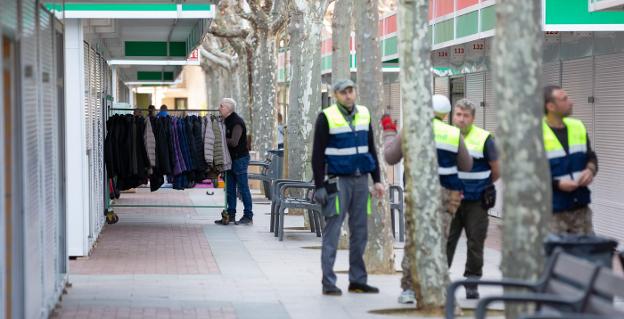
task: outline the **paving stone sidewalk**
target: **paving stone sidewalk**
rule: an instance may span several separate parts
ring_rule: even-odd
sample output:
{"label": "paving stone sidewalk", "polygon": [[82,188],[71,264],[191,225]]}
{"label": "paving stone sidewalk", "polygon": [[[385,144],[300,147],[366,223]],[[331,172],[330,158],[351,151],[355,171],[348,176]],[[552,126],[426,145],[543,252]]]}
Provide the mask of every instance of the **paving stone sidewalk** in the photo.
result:
{"label": "paving stone sidewalk", "polygon": [[[348,282],[348,251],[339,251],[336,264],[339,279],[338,283],[345,293],[342,297],[321,296],[320,239],[308,231],[297,230],[304,224],[301,216],[286,216],[286,241],[278,242],[269,231],[269,219],[270,205],[259,196],[254,195],[254,226],[218,226],[212,222],[220,216],[221,208],[116,208],[121,220],[117,225],[107,225],[90,257],[71,260],[69,281],[73,284],[54,318],[265,318],[270,319],[295,318],[398,318],[394,316],[372,314],[376,310],[407,307],[398,304],[400,273],[389,275],[370,275],[369,282],[382,290],[379,295],[359,295],[346,293]],[[135,194],[122,194],[121,203],[147,203],[172,204],[219,205],[223,203],[223,193],[218,190],[211,196],[206,195],[206,189],[178,191],[164,189],[154,193],[139,188]],[[497,220],[492,221],[485,256],[484,278],[499,278],[500,242]],[[460,279],[465,261],[466,247],[463,238],[458,245],[455,262],[451,270],[451,279]],[[395,266],[399,271],[403,244],[396,242]],[[496,289],[482,290],[482,295],[497,293]],[[469,301],[461,300],[462,304],[469,305]]]}

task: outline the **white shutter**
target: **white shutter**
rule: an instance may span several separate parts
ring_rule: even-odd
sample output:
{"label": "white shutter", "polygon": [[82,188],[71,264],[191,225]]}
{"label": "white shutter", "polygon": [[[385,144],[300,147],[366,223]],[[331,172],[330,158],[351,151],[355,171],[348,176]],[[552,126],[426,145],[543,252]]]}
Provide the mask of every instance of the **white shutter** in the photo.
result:
{"label": "white shutter", "polygon": [[624,186],[622,182],[624,178],[624,148],[620,145],[624,137],[624,129],[621,125],[624,121],[624,54],[619,53],[614,55],[596,56],[595,61],[595,124],[594,137],[591,142],[598,156],[599,171],[591,188],[593,192],[592,196],[595,228],[597,233],[616,238],[620,241],[624,240],[624,219],[621,214],[624,209]]}
{"label": "white shutter", "polygon": [[497,107],[496,99],[493,85],[492,72],[488,70],[485,74],[485,104],[484,115],[485,123],[484,128],[492,133],[496,133],[497,123],[496,113]]}
{"label": "white shutter", "polygon": [[39,92],[38,82],[39,74],[37,59],[37,13],[35,1],[21,1],[22,22],[21,53],[21,100],[20,111],[22,134],[21,138],[22,162],[22,180],[24,236],[23,244],[24,270],[24,315],[27,319],[43,317],[43,249],[42,226],[43,205],[41,168],[40,163],[47,160],[42,156],[41,108],[38,100]]}
{"label": "white shutter", "polygon": [[466,88],[465,97],[473,102],[477,106],[476,112],[476,116],[474,124],[482,128],[484,127],[485,121],[485,109],[482,105],[484,102],[484,83],[485,81],[484,76],[484,72],[475,73],[467,74],[465,79],[466,83]]}
{"label": "white shutter", "polygon": [[562,88],[567,92],[569,97],[574,104],[572,117],[582,120],[587,128],[590,138],[593,139],[594,125],[594,107],[593,103],[588,103],[588,98],[593,95],[593,57],[568,61],[564,61],[562,67]]}
{"label": "white shutter", "polygon": [[450,84],[450,80],[449,77],[434,77],[434,94],[440,94],[449,97]]}
{"label": "white shutter", "polygon": [[400,88],[400,84],[398,81],[390,84],[390,97],[391,113],[392,119],[397,121],[397,123],[401,123],[401,103]]}
{"label": "white shutter", "polygon": [[56,75],[56,71],[54,55],[55,51],[53,43],[53,25],[54,21],[47,12],[41,10],[39,19],[40,23],[39,43],[40,47],[39,53],[40,61],[40,92],[42,105],[41,112],[43,122],[41,139],[43,143],[43,159],[40,164],[43,178],[43,191],[44,201],[41,203],[43,207],[43,217],[42,222],[44,226],[43,231],[44,266],[42,270],[44,274],[44,291],[48,310],[56,304],[59,288],[58,278],[59,266],[59,242],[58,225],[60,210],[59,204],[60,192],[58,185],[59,175],[58,135]]}
{"label": "white shutter", "polygon": [[560,86],[561,84],[561,63],[559,62],[547,63],[543,65],[543,75],[542,73],[543,86],[551,85],[555,85]]}
{"label": "white shutter", "polygon": [[0,6],[3,10],[0,10],[0,28],[5,28],[5,30],[9,30],[14,32],[17,28],[17,16],[18,18],[17,9],[17,1],[13,0],[0,0]]}

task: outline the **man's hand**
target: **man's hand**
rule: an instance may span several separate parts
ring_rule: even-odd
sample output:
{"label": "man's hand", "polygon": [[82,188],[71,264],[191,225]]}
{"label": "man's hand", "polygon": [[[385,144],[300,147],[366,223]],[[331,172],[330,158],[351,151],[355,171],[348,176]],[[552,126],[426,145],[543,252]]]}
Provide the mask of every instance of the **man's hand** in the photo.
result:
{"label": "man's hand", "polygon": [[380,199],[383,198],[383,197],[385,193],[385,188],[383,184],[379,183],[375,183],[373,189],[373,195],[378,198]]}
{"label": "man's hand", "polygon": [[327,203],[328,199],[328,195],[326,189],[323,187],[316,189],[314,193],[314,200],[315,202],[324,206]]}
{"label": "man's hand", "polygon": [[587,168],[583,170],[580,176],[577,181],[578,185],[581,186],[588,186],[592,183],[594,175],[594,173],[589,169]]}
{"label": "man's hand", "polygon": [[560,180],[559,183],[559,189],[565,192],[572,192],[576,190],[579,186],[579,183],[573,180]]}
{"label": "man's hand", "polygon": [[456,191],[449,191],[447,200],[446,205],[446,209],[449,213],[454,214],[456,213],[461,203],[463,196],[462,192]]}

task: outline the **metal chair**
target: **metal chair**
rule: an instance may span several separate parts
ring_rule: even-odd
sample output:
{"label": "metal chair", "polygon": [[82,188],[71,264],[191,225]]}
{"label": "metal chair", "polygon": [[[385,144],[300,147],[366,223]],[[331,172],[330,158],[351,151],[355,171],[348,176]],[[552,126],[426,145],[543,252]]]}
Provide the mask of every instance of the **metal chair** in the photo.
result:
{"label": "metal chair", "polygon": [[[389,187],[390,209],[392,221],[392,227],[393,237],[396,233],[395,228],[395,221],[396,219],[395,214],[395,210],[398,215],[399,237],[399,242],[404,242],[405,229],[404,206],[404,193],[402,187],[398,185],[392,185]],[[395,202],[395,194],[397,194],[397,199]]]}

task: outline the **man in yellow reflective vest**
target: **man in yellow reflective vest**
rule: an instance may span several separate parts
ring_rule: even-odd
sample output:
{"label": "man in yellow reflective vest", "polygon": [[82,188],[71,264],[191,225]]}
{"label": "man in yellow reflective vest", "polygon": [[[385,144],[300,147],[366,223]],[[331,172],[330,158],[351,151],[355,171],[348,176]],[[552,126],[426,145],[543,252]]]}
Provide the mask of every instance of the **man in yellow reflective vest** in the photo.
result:
{"label": "man in yellow reflective vest", "polygon": [[378,197],[384,196],[384,187],[380,182],[380,174],[371,122],[371,114],[365,106],[355,104],[356,97],[355,84],[350,80],[346,79],[337,81],[332,88],[337,102],[319,114],[316,122],[312,155],[312,168],[316,188],[314,196],[315,201],[322,205],[326,223],[323,231],[321,257],[322,274],[322,294],[339,296],[343,293],[336,285],[337,278],[333,268],[335,262],[341,227],[346,215],[349,214],[350,239],[349,244],[349,293],[379,293],[378,289],[367,284],[367,273],[363,257],[367,241],[367,217],[370,212],[369,173],[374,183],[373,192]]}
{"label": "man in yellow reflective vest", "polygon": [[[441,205],[439,213],[443,223],[443,248],[446,253],[446,243],[451,221],[460,204],[463,187],[458,175],[459,172],[470,172],[473,163],[459,129],[450,125],[445,122],[451,107],[450,103],[447,97],[437,94],[432,97],[433,111],[433,129],[437,153],[438,171],[441,188]],[[403,272],[401,283],[402,292],[398,299],[399,303],[407,304],[416,302],[414,290],[412,286],[413,281],[411,277],[409,260],[404,256],[401,264]],[[391,165],[397,164],[403,158],[400,134],[384,145],[384,159]]]}
{"label": "man in yellow reflective vest", "polygon": [[[493,137],[490,133],[474,124],[477,106],[469,99],[461,99],[455,105],[453,115],[453,124],[459,128],[473,161],[472,171],[468,172],[459,172],[459,177],[463,184],[464,190],[461,204],[451,223],[447,251],[449,268],[452,263],[456,247],[463,229],[465,230],[467,241],[467,257],[464,276],[468,278],[478,278],[482,276],[484,245],[487,234],[489,221],[488,216],[488,209],[493,206],[496,195],[493,184],[500,176],[498,156]],[[479,299],[479,294],[476,285],[465,286],[467,299]]]}
{"label": "man in yellow reflective vest", "polygon": [[593,234],[592,211],[589,205],[591,201],[589,186],[592,182],[598,170],[598,162],[596,154],[591,148],[589,137],[582,121],[571,118],[573,105],[565,90],[558,86],[546,86],[544,90],[544,108],[546,116],[543,121],[543,130],[545,151],[549,161],[552,181],[552,192],[553,214],[550,225],[551,232],[558,234],[564,233],[581,234]]}

